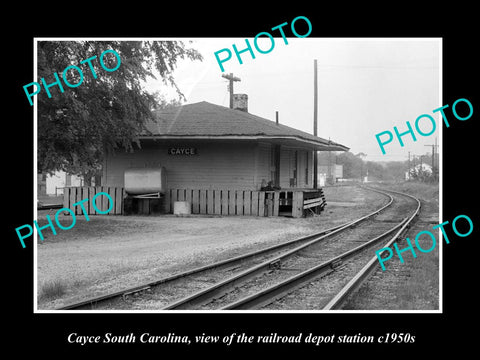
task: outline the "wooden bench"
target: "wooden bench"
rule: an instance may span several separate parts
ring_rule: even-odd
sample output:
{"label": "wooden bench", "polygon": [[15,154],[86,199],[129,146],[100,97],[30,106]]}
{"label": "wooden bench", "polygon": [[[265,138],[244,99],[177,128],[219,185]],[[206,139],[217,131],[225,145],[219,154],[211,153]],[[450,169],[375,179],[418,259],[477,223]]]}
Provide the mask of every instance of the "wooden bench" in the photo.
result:
{"label": "wooden bench", "polygon": [[325,201],[324,197],[318,197],[316,198],[305,200],[304,201],[303,209],[306,209],[319,206],[322,208],[326,205],[326,201]]}

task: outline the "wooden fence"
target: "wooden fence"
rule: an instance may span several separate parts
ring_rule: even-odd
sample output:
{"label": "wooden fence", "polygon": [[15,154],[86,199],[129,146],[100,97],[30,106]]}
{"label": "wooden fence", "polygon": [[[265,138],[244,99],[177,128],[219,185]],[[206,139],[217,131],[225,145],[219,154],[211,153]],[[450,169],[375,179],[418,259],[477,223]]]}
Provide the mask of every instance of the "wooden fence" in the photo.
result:
{"label": "wooden fence", "polygon": [[[236,215],[259,216],[278,216],[282,193],[284,199],[286,192],[272,191],[231,190],[175,189],[170,189],[165,195],[165,212],[172,212],[174,201],[187,201],[192,205],[192,214]],[[298,211],[302,209],[302,201],[301,192],[296,192],[292,200],[290,205]],[[299,216],[295,212],[293,216]]]}
{"label": "wooden fence", "polygon": [[[192,214],[263,216],[274,216],[285,215],[295,217],[302,217],[307,209],[319,213],[326,204],[322,190],[291,190],[269,191],[236,190],[222,189],[215,190],[195,189],[169,189],[160,200],[150,199],[135,199],[137,203],[135,209],[138,214],[149,214],[154,212],[167,213],[172,213],[175,201],[186,201],[190,203]],[[115,187],[73,187],[64,189],[64,207],[74,209],[77,215],[82,213],[81,207],[72,205],[88,197],[84,205],[89,214],[97,214],[92,199],[100,192],[108,193],[113,201],[113,209],[107,214],[124,214],[124,201],[126,195],[123,188]],[[102,212],[107,210],[110,204],[107,196],[98,196],[95,206]]]}
{"label": "wooden fence", "polygon": [[[105,213],[110,207],[110,202],[107,196],[101,195],[97,196],[95,200],[95,205],[94,207],[93,200],[96,195],[101,192],[107,193],[112,198],[113,204],[113,208],[107,213],[110,215],[118,215],[123,214],[123,207],[124,189],[120,187],[65,187],[64,190],[63,208],[69,208],[75,211],[75,214],[82,214],[82,209],[80,205],[72,205],[84,199],[89,199],[82,204],[89,215],[101,214],[101,212]],[[100,211],[98,213],[96,209]]]}

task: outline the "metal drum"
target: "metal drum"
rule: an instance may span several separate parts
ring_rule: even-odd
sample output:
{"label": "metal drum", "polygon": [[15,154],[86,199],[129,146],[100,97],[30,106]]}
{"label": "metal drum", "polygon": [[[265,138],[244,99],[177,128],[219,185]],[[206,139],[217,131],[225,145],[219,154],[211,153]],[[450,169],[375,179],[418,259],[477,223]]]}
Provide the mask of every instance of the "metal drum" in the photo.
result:
{"label": "metal drum", "polygon": [[132,168],[125,170],[124,177],[124,187],[127,194],[131,196],[144,197],[157,195],[158,197],[166,191],[166,171],[164,167],[158,168]]}

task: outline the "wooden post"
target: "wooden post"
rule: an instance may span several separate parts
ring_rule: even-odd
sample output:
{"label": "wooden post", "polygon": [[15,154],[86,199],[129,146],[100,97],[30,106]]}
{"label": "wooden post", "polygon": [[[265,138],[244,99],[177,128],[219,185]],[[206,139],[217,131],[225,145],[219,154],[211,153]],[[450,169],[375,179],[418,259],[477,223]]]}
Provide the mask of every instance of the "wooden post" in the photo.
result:
{"label": "wooden post", "polygon": [[251,196],[251,215],[258,216],[259,214],[259,192],[257,191],[252,191]]}
{"label": "wooden post", "polygon": [[115,214],[117,214],[119,215],[123,213],[123,188],[118,187],[116,188],[115,189]]}
{"label": "wooden post", "polygon": [[247,190],[245,191],[244,192],[244,215],[250,215],[251,213],[251,199],[252,191]]}
{"label": "wooden post", "polygon": [[192,189],[186,189],[185,200],[186,201],[189,203],[190,209],[191,211],[192,209]]}
{"label": "wooden post", "polygon": [[178,198],[178,189],[171,189],[171,211],[173,214],[174,208],[174,204],[177,200]]}
{"label": "wooden post", "polygon": [[258,203],[258,215],[261,216],[266,216],[265,211],[265,192],[259,192]]}
{"label": "wooden post", "polygon": [[[75,198],[76,201],[74,202],[80,202],[82,199],[82,187],[76,187],[75,189],[76,193]],[[74,209],[76,215],[78,215],[82,214],[82,210],[80,206],[75,206]]]}
{"label": "wooden post", "polygon": [[272,192],[267,192],[266,195],[266,202],[267,216],[269,217],[273,215],[273,197],[274,193]]}
{"label": "wooden post", "polygon": [[[108,209],[109,205],[109,200],[106,196],[102,195],[102,196],[97,197],[101,199],[101,207],[99,207],[102,212],[104,212]],[[101,192],[103,192],[108,193],[109,189],[108,187],[104,186],[105,187],[101,187]]]}
{"label": "wooden post", "polygon": [[76,188],[72,187],[74,188],[70,188],[69,199],[69,205],[68,207],[74,211],[75,211],[73,205],[76,201]]}
{"label": "wooden post", "polygon": [[214,190],[214,214],[220,215],[221,213],[222,215],[221,208],[221,190]]}
{"label": "wooden post", "polygon": [[[80,188],[81,192],[80,190],[81,196],[81,200],[85,199],[89,199],[88,188],[89,187],[84,187]],[[88,200],[85,204],[84,202],[84,206],[87,210],[88,213]],[[81,208],[80,211],[80,215],[83,215],[83,211]],[[80,206],[76,206],[78,207],[80,208]]]}
{"label": "wooden post", "polygon": [[89,196],[89,200],[88,204],[89,214],[96,214],[96,212],[93,206],[93,198],[96,193],[95,188],[96,187],[89,187],[89,191],[88,192]]}
{"label": "wooden post", "polygon": [[192,213],[195,214],[199,214],[200,210],[199,201],[200,194],[200,190],[198,189],[194,189],[192,195]]}
{"label": "wooden post", "polygon": [[209,214],[214,214],[214,197],[213,193],[214,191],[210,189],[211,190],[207,190],[207,195],[206,193],[207,199],[207,208],[206,213]]}
{"label": "wooden post", "polygon": [[228,191],[229,195],[228,215],[235,215],[236,213],[236,201],[235,190],[230,190]]}
{"label": "wooden post", "polygon": [[[115,192],[116,187],[109,187],[107,192],[108,194],[111,198],[113,202],[113,204],[111,204],[112,208],[112,209],[106,214],[111,215],[115,214],[116,209],[115,205],[116,201]],[[106,205],[107,203],[106,207],[105,212],[110,206],[109,200],[107,197]]]}
{"label": "wooden post", "polygon": [[185,189],[178,189],[178,200],[176,201],[185,201]]}
{"label": "wooden post", "polygon": [[221,190],[221,207],[222,205],[221,214],[224,215],[228,215],[228,190]]}
{"label": "wooden post", "polygon": [[200,190],[200,214],[207,214],[207,203],[206,194],[206,190]]}
{"label": "wooden post", "polygon": [[[66,208],[70,208],[70,198],[69,200],[70,192],[70,188],[64,187],[63,202],[63,207]],[[63,212],[64,216],[65,215],[69,212]]]}
{"label": "wooden post", "polygon": [[292,217],[297,218],[302,217],[303,215],[303,191],[295,191],[294,193],[293,191],[292,206]]}
{"label": "wooden post", "polygon": [[243,215],[244,213],[244,211],[243,206],[244,208],[243,191],[241,190],[237,190],[236,193],[236,215]]}
{"label": "wooden post", "polygon": [[279,201],[280,193],[278,192],[274,192],[273,194],[272,192],[273,198],[273,216],[278,216],[279,214]]}

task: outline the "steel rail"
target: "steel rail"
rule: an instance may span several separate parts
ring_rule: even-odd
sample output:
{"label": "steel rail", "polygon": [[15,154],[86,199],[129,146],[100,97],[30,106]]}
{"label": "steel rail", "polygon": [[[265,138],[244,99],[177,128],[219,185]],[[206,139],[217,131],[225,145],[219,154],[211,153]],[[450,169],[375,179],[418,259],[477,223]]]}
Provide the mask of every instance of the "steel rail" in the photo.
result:
{"label": "steel rail", "polygon": [[231,266],[238,262],[244,261],[250,258],[261,255],[267,252],[272,251],[280,250],[280,249],[303,241],[307,241],[334,231],[351,223],[345,223],[328,229],[296,239],[291,240],[262,249],[253,251],[240,255],[196,268],[140,285],[104,295],[87,299],[82,301],[69,304],[56,308],[56,310],[72,310],[91,306],[120,297],[149,289],[155,286],[161,285],[181,278],[200,273],[205,271],[223,267]]}
{"label": "steel rail", "polygon": [[362,217],[344,225],[326,234],[288,251],[284,253],[245,270],[211,286],[196,292],[172,303],[161,309],[164,310],[183,309],[200,304],[212,299],[237,285],[267,270],[280,266],[281,261],[283,261],[294,255],[300,251],[321,241],[338,233],[354,226],[377,214],[381,211],[390,206],[393,202],[393,197],[382,191],[371,189],[372,190],[387,195],[390,199],[388,203],[379,209]]}
{"label": "steel rail", "polygon": [[[377,189],[369,188],[367,189],[387,196],[389,200],[386,204],[367,215],[353,221],[349,222],[303,237],[291,240],[262,249],[253,251],[237,256],[199,267],[133,287],[124,289],[111,293],[64,305],[54,310],[74,310],[91,308],[98,304],[106,302],[138,292],[146,290],[173,281],[209,270],[232,266],[237,263],[272,251],[276,251],[295,244],[308,241],[302,248],[313,244],[359,223],[379,213],[388,207],[393,203],[393,198],[387,193]],[[275,266],[279,259],[277,257],[272,260],[264,263],[273,264],[269,266]],[[166,309],[174,308],[176,302],[171,304]]]}
{"label": "steel rail", "polygon": [[[373,256],[368,262],[330,301],[322,310],[333,310],[340,309],[348,297],[356,291],[363,283],[376,269],[378,265],[377,256]],[[419,199],[408,194],[401,193],[399,194],[405,195],[417,201],[417,206],[416,210],[392,238],[384,247],[390,247],[394,242],[398,240],[401,235],[409,226],[414,219],[419,213],[421,206]],[[400,193],[396,191],[387,190],[396,193]],[[379,255],[383,254],[383,250]]]}
{"label": "steel rail", "polygon": [[[313,267],[265,289],[257,293],[253,294],[221,308],[221,310],[233,310],[250,309],[270,303],[277,298],[279,298],[310,281],[321,276],[332,269],[338,262],[351,258],[365,248],[372,245],[388,235],[400,227],[402,228],[394,235],[392,239],[396,239],[418,213],[420,204],[418,200],[410,195],[394,191],[391,191],[395,193],[413,198],[419,203],[413,215],[404,219],[393,228],[371,240],[359,246],[329,260],[323,263]],[[388,245],[394,241],[389,240]],[[349,293],[346,288],[346,293]],[[323,308],[326,310],[329,308]]]}
{"label": "steel rail", "polygon": [[82,301],[65,305],[56,309],[57,310],[71,310],[90,306],[110,300],[114,298],[128,295],[149,289],[155,286],[161,285],[176,280],[205,271],[223,267],[231,266],[236,263],[246,260],[270,251],[274,251],[302,241],[306,241],[321,235],[326,234],[339,228],[346,224],[342,224],[304,237],[291,240],[259,250],[252,251],[241,255],[202,266],[173,275],[140,285],[104,295],[87,299]]}
{"label": "steel rail", "polygon": [[222,307],[221,310],[233,310],[250,309],[270,303],[273,299],[281,297],[309,281],[320,276],[329,271],[344,261],[354,256],[365,248],[377,242],[391,233],[404,224],[406,218],[397,225],[371,240],[324,262],[263,290],[259,292]]}

